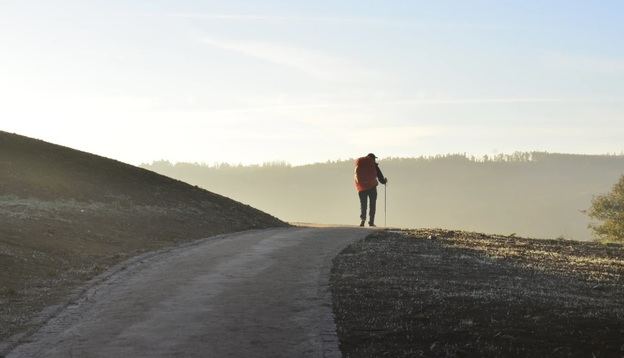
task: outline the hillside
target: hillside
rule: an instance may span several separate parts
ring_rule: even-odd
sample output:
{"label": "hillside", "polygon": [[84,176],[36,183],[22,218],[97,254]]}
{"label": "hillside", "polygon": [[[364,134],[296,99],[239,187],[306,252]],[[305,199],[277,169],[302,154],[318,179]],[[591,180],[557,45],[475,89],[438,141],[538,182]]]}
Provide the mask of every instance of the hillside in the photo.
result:
{"label": "hillside", "polygon": [[70,290],[114,264],[139,253],[221,233],[287,225],[274,217],[230,199],[158,174],[113,160],[18,135],[0,132],[0,340],[25,329],[35,313],[47,305],[59,302]]}
{"label": "hillside", "polygon": [[621,245],[580,242],[568,240],[539,240],[440,230],[410,230],[406,231],[378,232],[349,246],[334,259],[331,277],[333,304],[341,350],[345,357],[621,357],[623,352],[624,320],[624,252]]}
{"label": "hillside", "polygon": [[[426,158],[394,158],[380,160],[380,167],[390,180],[388,187],[388,225],[396,227],[438,227],[542,238],[555,238],[562,237],[578,240],[590,240],[589,219],[582,211],[589,208],[593,196],[608,191],[624,172],[624,156],[577,155],[540,153],[518,153],[514,155],[477,159],[454,155]],[[353,186],[353,161],[340,161],[293,167],[284,165],[248,166],[209,166],[187,163],[156,162],[143,167],[226,195],[277,215],[284,220],[323,223],[355,224],[359,222],[359,202]],[[383,224],[383,188],[380,188],[380,210],[377,222]]]}

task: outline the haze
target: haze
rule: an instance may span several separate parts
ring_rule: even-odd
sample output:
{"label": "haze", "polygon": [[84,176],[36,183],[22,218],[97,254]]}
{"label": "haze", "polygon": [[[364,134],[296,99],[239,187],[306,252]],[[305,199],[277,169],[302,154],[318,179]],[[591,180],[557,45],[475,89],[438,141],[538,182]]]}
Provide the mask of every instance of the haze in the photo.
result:
{"label": "haze", "polygon": [[280,160],[300,164],[358,156],[372,151],[384,156],[414,156],[459,152],[479,155],[533,150],[572,153],[620,153],[624,148],[624,47],[619,45],[624,34],[624,4],[619,1],[434,1],[188,1],[106,1],[0,1],[0,126],[4,129],[136,164],[160,159],[189,162],[259,163]]}
{"label": "haze", "polygon": [[[395,227],[439,227],[538,238],[561,238],[581,240],[589,240],[593,237],[588,227],[590,220],[584,212],[591,206],[592,197],[599,193],[608,192],[624,171],[624,156],[598,156],[537,153],[516,153],[510,156],[501,155],[477,160],[458,155],[442,156],[434,158],[382,159],[379,164],[390,179],[387,189],[379,186],[377,224]],[[188,163],[171,163],[159,161],[143,167],[247,203],[288,221],[302,221],[330,224],[358,224],[359,202],[352,183],[353,161],[342,161],[294,167],[276,164],[260,166],[225,166],[211,167]]]}

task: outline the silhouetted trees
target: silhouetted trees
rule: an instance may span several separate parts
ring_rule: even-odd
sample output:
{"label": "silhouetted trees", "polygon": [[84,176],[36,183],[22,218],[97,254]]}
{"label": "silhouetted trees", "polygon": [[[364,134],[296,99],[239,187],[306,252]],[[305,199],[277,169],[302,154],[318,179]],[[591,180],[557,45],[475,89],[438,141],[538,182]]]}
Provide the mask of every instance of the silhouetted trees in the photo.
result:
{"label": "silhouetted trees", "polygon": [[604,241],[624,242],[624,177],[623,175],[614,186],[611,192],[595,197],[592,201],[592,205],[587,214],[592,218],[600,221],[600,224],[591,224],[590,226],[598,238]]}

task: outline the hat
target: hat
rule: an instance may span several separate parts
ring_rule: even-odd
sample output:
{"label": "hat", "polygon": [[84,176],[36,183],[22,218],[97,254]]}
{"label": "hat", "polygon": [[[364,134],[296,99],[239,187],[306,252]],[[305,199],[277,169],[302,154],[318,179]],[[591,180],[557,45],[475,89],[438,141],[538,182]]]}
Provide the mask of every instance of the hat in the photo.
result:
{"label": "hat", "polygon": [[366,156],[369,157],[376,159],[378,158],[375,154],[371,153],[370,153]]}

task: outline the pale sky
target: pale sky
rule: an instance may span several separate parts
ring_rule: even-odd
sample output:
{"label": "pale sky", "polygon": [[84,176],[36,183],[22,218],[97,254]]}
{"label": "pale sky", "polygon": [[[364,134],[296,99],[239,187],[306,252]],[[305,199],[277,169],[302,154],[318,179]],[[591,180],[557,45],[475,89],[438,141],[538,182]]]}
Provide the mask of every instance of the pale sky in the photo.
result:
{"label": "pale sky", "polygon": [[356,157],[373,151],[380,156],[414,156],[448,153],[490,154],[532,150],[579,153],[621,153],[624,149],[624,1],[583,1],[559,0],[477,1],[367,1],[363,0],[265,1],[43,0],[0,1],[0,130],[19,133],[135,164],[162,159],[174,161],[252,163],[282,160],[297,164]]}

